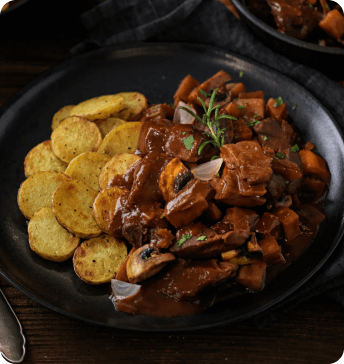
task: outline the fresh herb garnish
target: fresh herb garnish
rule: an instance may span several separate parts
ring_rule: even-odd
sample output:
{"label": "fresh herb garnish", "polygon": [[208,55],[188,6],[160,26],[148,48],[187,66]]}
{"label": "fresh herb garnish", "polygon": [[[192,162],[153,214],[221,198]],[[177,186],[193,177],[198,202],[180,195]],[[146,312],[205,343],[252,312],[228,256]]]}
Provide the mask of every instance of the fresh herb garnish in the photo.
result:
{"label": "fresh herb garnish", "polygon": [[286,184],[289,184],[289,181],[286,181]]}
{"label": "fresh herb garnish", "polygon": [[292,110],[294,110],[298,107],[297,106],[295,103],[292,108]]}
{"label": "fresh herb garnish", "polygon": [[282,105],[283,103],[283,99],[281,97],[277,97],[276,100],[276,104],[275,102],[274,107],[277,107]]}
{"label": "fresh herb garnish", "polygon": [[217,159],[221,157],[218,156],[216,155],[212,157],[211,160]]}
{"label": "fresh herb garnish", "polygon": [[201,235],[198,239],[197,237],[197,241],[206,241],[207,239],[207,238],[204,234],[202,237]]}
{"label": "fresh herb garnish", "polygon": [[178,242],[174,245],[178,247],[179,247],[185,242],[190,239],[191,239],[192,235],[188,234],[184,234],[186,235],[183,235],[181,239],[177,241]]}
{"label": "fresh herb garnish", "polygon": [[246,122],[246,125],[250,127],[256,126],[256,125],[260,123],[260,121],[258,120],[253,120],[249,122]]}
{"label": "fresh herb garnish", "polygon": [[[234,117],[229,115],[219,115],[219,111],[220,105],[213,106],[217,91],[216,88],[212,93],[210,98],[208,110],[202,98],[198,98],[202,105],[205,113],[202,118],[201,118],[190,110],[183,107],[180,107],[192,115],[196,119],[209,128],[210,133],[206,132],[202,133],[213,139],[202,143],[198,151],[199,156],[206,145],[210,143],[216,148],[220,149],[224,144],[224,139],[225,135],[224,133],[225,129],[221,129],[220,124],[220,120],[225,118],[233,120],[238,120]],[[186,138],[183,143],[185,143]],[[211,115],[214,113],[214,116]]]}
{"label": "fresh herb garnish", "polygon": [[291,146],[291,151],[294,152],[298,152],[300,149],[298,145],[296,143],[292,148]]}
{"label": "fresh herb garnish", "polygon": [[285,158],[285,154],[284,154],[280,152],[278,152],[277,154],[276,152],[277,159],[281,158],[281,159]]}
{"label": "fresh herb garnish", "polygon": [[199,90],[199,91],[205,98],[210,97],[211,97],[212,94],[210,94],[212,93],[208,94],[202,89]]}
{"label": "fresh herb garnish", "polygon": [[193,146],[194,142],[194,138],[193,135],[190,135],[190,136],[184,139],[183,140],[185,146],[187,150],[191,150]]}
{"label": "fresh herb garnish", "polygon": [[185,135],[186,134],[185,130],[183,133],[182,131],[182,135]]}
{"label": "fresh herb garnish", "polygon": [[245,106],[243,106],[237,105],[237,108],[240,109],[245,109]]}
{"label": "fresh herb garnish", "polygon": [[329,5],[327,3],[325,7],[325,8],[330,11],[331,9]]}
{"label": "fresh herb garnish", "polygon": [[269,138],[267,136],[264,136],[263,140],[265,141]]}
{"label": "fresh herb garnish", "polygon": [[239,74],[239,77],[242,78],[244,74],[245,73],[241,71]]}

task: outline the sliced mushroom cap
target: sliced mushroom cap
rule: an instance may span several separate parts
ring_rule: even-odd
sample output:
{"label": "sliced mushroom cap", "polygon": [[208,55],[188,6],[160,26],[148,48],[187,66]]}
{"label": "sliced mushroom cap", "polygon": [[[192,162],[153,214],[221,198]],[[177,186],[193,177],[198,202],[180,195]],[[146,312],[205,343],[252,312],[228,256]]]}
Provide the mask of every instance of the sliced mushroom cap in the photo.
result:
{"label": "sliced mushroom cap", "polygon": [[136,283],[146,279],[152,276],[158,272],[168,263],[176,259],[172,253],[167,253],[163,254],[156,249],[151,247],[147,244],[138,249],[132,254],[128,260],[127,265],[127,275],[130,283]]}

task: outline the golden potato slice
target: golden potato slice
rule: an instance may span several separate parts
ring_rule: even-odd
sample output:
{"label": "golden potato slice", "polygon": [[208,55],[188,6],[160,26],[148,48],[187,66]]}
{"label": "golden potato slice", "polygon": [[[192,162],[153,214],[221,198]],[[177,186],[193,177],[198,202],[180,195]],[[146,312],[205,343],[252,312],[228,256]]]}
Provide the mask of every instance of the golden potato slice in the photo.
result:
{"label": "golden potato slice", "polygon": [[25,157],[24,166],[25,176],[28,177],[38,172],[45,171],[50,171],[63,172],[67,169],[67,164],[63,162],[58,158],[56,157],[51,148],[51,140],[47,140],[32,148],[29,152]]}
{"label": "golden potato slice", "polygon": [[105,233],[111,234],[110,233],[108,226],[114,215],[116,208],[117,199],[119,198],[124,191],[118,187],[114,187],[102,191],[98,195],[94,201],[93,206],[93,215],[97,223]]}
{"label": "golden potato slice", "polygon": [[60,186],[54,193],[52,201],[52,208],[55,216],[61,225],[75,235],[81,238],[90,238],[100,235],[102,231],[96,222],[93,216],[93,202],[97,195],[97,191],[80,181],[72,179],[60,185]]}
{"label": "golden potato slice", "polygon": [[95,284],[93,285],[109,282],[115,277],[119,268],[126,258],[127,254],[127,247],[123,241],[116,239],[109,235],[102,235],[102,236],[84,241],[75,251],[73,258],[73,264],[75,272],[81,280],[89,284]]}
{"label": "golden potato slice", "polygon": [[95,121],[101,132],[103,138],[113,129],[118,126],[122,125],[122,124],[126,123],[126,121],[122,119],[118,118],[106,118],[108,119],[103,119],[97,120]]}
{"label": "golden potato slice", "polygon": [[70,115],[73,116],[73,115],[80,116],[92,121],[98,119],[102,119],[107,118],[122,110],[124,106],[124,97],[119,95],[102,95],[104,96],[95,97],[84,101],[73,107],[70,111]]}
{"label": "golden potato slice", "polygon": [[44,207],[51,207],[52,196],[58,187],[64,182],[70,180],[70,178],[62,172],[44,171],[35,174],[26,179],[21,185],[18,192],[17,199],[19,208],[25,217],[30,220],[37,211]]}
{"label": "golden potato slice", "polygon": [[68,163],[77,156],[86,152],[93,152],[97,151],[102,141],[101,132],[95,123],[83,118],[75,116],[67,117],[51,134],[52,149],[54,154],[62,161]]}
{"label": "golden potato slice", "polygon": [[124,96],[124,109],[116,114],[116,116],[125,120],[138,121],[143,111],[148,107],[148,103],[146,97],[142,94],[138,92],[123,92],[116,95]]}
{"label": "golden potato slice", "polygon": [[109,161],[110,157],[102,153],[92,152],[83,153],[78,156],[71,161],[64,173],[74,179],[82,181],[91,187],[100,192],[99,181],[99,176],[104,165]]}
{"label": "golden potato slice", "polygon": [[40,256],[45,259],[57,262],[62,262],[72,257],[76,248],[77,248],[80,242],[80,239],[76,237],[61,226],[56,219],[51,207],[44,207],[36,212],[28,224],[29,242],[31,249]]}
{"label": "golden potato slice", "polygon": [[102,190],[107,188],[109,183],[115,176],[122,175],[132,166],[138,162],[142,158],[134,154],[123,153],[116,155],[109,160],[104,166],[101,171],[99,178],[99,185]]}
{"label": "golden potato slice", "polygon": [[65,118],[70,116],[70,110],[75,106],[73,105],[69,105],[62,107],[60,110],[55,113],[53,117],[51,126],[52,130],[55,130],[58,126]]}
{"label": "golden potato slice", "polygon": [[112,157],[118,154],[124,153],[128,153],[133,154],[136,150],[139,138],[142,122],[129,122],[115,128],[107,134],[97,151],[106,154]]}

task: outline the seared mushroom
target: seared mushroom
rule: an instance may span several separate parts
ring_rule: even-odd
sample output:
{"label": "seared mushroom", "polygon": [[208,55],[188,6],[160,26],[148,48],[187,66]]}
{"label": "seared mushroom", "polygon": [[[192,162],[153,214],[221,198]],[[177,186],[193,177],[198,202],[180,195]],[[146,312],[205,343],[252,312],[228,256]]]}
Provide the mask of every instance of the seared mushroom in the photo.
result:
{"label": "seared mushroom", "polygon": [[174,158],[167,164],[160,176],[159,181],[159,187],[165,201],[167,202],[174,198],[177,193],[194,177],[187,167],[186,168],[179,158]]}
{"label": "seared mushroom", "polygon": [[138,249],[132,254],[128,260],[127,265],[127,275],[130,283],[136,283],[146,279],[152,276],[158,272],[168,263],[175,260],[175,256],[171,253],[167,253],[163,254],[156,249],[151,247],[147,244]]}

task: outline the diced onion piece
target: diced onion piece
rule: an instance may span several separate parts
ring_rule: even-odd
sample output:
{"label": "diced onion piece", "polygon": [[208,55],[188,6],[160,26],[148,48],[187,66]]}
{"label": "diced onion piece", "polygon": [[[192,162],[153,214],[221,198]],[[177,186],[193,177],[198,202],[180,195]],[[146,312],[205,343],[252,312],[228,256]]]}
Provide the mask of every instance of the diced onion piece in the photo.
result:
{"label": "diced onion piece", "polygon": [[192,112],[196,115],[196,111],[191,107],[182,101],[180,101],[177,106],[174,114],[173,123],[178,124],[193,124],[195,119],[190,113],[181,108],[182,107],[188,108]]}
{"label": "diced onion piece", "polygon": [[208,162],[204,163],[192,169],[191,170],[191,171],[195,178],[196,178],[202,181],[207,181],[213,179],[219,171],[221,167],[223,162],[223,158],[218,158]]}
{"label": "diced onion piece", "polygon": [[112,278],[111,282],[112,294],[110,298],[114,304],[116,300],[119,300],[127,298],[135,295],[140,291],[141,287],[140,285],[133,284],[113,279]]}

